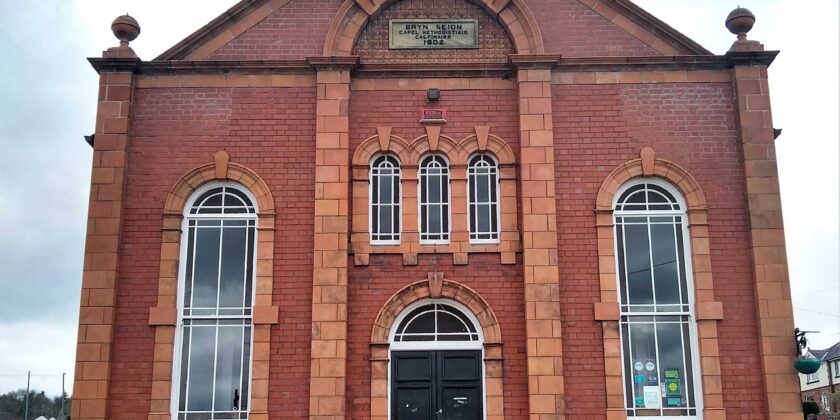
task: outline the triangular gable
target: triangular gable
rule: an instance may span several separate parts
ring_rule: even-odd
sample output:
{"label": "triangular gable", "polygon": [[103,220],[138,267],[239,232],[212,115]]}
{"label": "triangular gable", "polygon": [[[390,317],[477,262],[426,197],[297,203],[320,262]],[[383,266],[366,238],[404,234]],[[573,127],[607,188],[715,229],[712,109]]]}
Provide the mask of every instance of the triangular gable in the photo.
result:
{"label": "triangular gable", "polygon": [[710,51],[659,19],[649,13],[629,0],[577,0],[625,31],[631,34],[663,55],[714,55]]}
{"label": "triangular gable", "polygon": [[[195,32],[159,56],[154,60],[188,60],[193,61],[213,59],[214,54],[293,0],[242,0],[223,14]],[[628,0],[572,0],[589,8],[620,29],[651,48],[656,53],[664,55],[712,55],[712,53],[662,21],[653,16]],[[542,28],[545,35],[548,28]],[[550,48],[550,42],[546,42],[546,46]]]}

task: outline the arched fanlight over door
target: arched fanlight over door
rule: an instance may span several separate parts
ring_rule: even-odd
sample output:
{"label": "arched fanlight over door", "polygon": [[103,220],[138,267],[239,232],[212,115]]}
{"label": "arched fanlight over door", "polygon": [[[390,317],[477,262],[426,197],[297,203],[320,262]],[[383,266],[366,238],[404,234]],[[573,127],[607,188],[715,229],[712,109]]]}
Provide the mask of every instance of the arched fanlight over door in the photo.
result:
{"label": "arched fanlight over door", "polygon": [[431,303],[416,308],[409,312],[398,326],[394,336],[394,342],[427,342],[480,341],[479,335],[473,322],[464,313],[450,305],[439,303]]}

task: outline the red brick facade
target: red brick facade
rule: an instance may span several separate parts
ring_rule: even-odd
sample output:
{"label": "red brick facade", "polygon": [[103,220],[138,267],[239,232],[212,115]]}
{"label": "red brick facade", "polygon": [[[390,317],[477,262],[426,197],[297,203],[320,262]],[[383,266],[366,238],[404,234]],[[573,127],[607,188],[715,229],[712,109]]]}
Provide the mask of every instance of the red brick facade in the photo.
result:
{"label": "red brick facade", "polygon": [[[140,61],[125,44],[91,61],[103,77],[96,137],[91,204],[73,414],[74,419],[168,419],[173,347],[172,282],[178,279],[179,204],[206,180],[247,179],[266,188],[274,209],[260,216],[260,261],[273,261],[270,271],[256,274],[271,302],[257,303],[266,335],[255,339],[254,358],[267,362],[265,371],[254,372],[257,402],[249,418],[385,419],[385,384],[376,380],[388,343],[375,342],[375,322],[398,315],[380,313],[407,286],[441,272],[449,287],[469,288],[464,306],[480,298],[498,331],[500,354],[486,347],[488,363],[501,362],[501,372],[487,372],[502,388],[487,391],[501,407],[486,409],[487,419],[626,419],[612,398],[623,391],[607,371],[614,356],[607,333],[612,311],[604,255],[599,197],[618,168],[642,167],[682,188],[680,181],[656,172],[669,165],[697,184],[698,191],[683,191],[704,199],[702,234],[692,245],[701,256],[694,262],[699,291],[702,349],[705,411],[699,419],[798,419],[798,381],[789,364],[794,352],[780,345],[790,309],[783,243],[774,240],[782,228],[770,222],[779,191],[766,101],[766,69],[775,55],[752,44],[717,57],[624,0],[486,0],[474,2],[504,30],[517,53],[502,61],[478,63],[448,58],[446,65],[381,61],[370,65],[352,55],[354,38],[391,3],[366,0],[246,0],[153,61]],[[518,249],[423,247],[401,255],[373,252],[356,257],[350,239],[358,224],[353,192],[352,156],[374,135],[434,149],[439,138],[460,148],[471,135],[480,146],[487,143],[487,126],[495,142],[510,148],[515,162],[505,175],[516,183],[517,237],[505,243]],[[418,122],[421,109],[446,108],[447,119],[438,132]],[[429,87],[441,88],[441,101],[430,105],[425,96]],[[414,3],[409,10],[421,10],[425,0],[401,0]],[[431,279],[423,293],[434,295]]]}

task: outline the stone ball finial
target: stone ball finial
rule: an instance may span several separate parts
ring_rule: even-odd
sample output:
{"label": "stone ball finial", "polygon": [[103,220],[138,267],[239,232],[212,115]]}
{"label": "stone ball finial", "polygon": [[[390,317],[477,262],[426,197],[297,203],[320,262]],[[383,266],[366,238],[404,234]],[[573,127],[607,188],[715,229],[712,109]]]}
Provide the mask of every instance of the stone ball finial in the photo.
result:
{"label": "stone ball finial", "polygon": [[141,29],[137,21],[132,17],[127,14],[117,17],[112,23],[111,28],[115,37],[120,40],[120,46],[127,46],[129,42],[135,40],[140,33]]}
{"label": "stone ball finial", "polygon": [[746,35],[752,28],[755,22],[755,16],[749,9],[738,7],[729,14],[726,19],[726,28],[732,33],[737,35],[739,40],[746,39]]}

